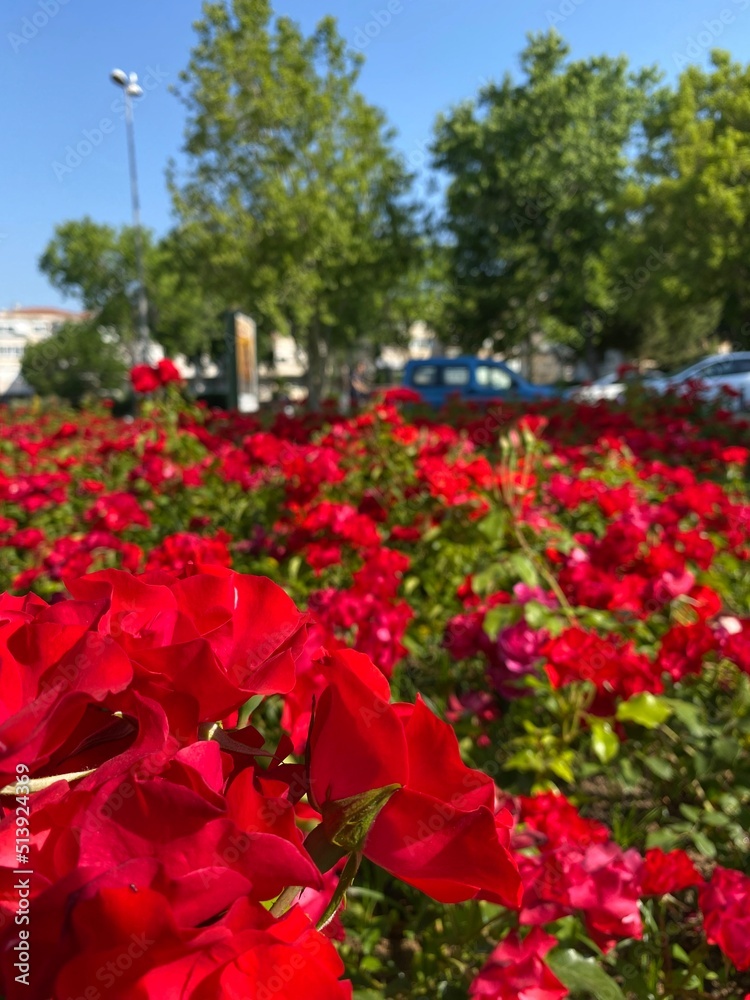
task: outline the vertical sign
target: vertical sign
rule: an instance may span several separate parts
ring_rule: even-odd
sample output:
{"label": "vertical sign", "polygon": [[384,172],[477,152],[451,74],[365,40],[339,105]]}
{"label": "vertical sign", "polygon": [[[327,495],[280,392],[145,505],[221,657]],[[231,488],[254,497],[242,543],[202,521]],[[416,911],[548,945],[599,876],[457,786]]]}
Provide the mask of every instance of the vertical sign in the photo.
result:
{"label": "vertical sign", "polygon": [[227,329],[227,352],[228,406],[244,413],[255,412],[259,410],[259,390],[256,324],[251,318],[238,312],[229,314]]}

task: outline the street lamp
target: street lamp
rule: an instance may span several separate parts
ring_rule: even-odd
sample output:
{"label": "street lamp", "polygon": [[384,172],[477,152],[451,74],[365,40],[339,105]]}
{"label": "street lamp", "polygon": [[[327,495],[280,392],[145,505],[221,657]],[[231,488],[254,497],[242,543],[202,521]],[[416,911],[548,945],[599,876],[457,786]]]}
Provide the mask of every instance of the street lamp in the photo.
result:
{"label": "street lamp", "polygon": [[136,261],[139,287],[138,294],[138,331],[139,351],[142,363],[149,364],[149,350],[148,307],[145,282],[144,245],[141,221],[136,162],[132,103],[133,99],[142,96],[143,91],[138,82],[137,74],[131,72],[129,76],[121,69],[114,69],[110,75],[111,81],[124,90],[126,131],[127,135],[133,219],[135,237]]}

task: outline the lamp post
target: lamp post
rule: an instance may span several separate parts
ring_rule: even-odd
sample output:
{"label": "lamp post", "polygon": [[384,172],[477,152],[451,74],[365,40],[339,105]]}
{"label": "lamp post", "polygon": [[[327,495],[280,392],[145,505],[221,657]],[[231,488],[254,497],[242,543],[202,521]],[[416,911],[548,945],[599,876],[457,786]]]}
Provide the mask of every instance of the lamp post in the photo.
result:
{"label": "lamp post", "polygon": [[138,340],[140,359],[146,365],[149,360],[149,349],[148,308],[145,279],[144,252],[144,243],[141,221],[136,162],[132,100],[143,95],[143,91],[138,82],[137,74],[131,72],[129,76],[123,71],[115,68],[111,74],[111,80],[124,91],[126,128],[128,149],[131,195],[138,281]]}

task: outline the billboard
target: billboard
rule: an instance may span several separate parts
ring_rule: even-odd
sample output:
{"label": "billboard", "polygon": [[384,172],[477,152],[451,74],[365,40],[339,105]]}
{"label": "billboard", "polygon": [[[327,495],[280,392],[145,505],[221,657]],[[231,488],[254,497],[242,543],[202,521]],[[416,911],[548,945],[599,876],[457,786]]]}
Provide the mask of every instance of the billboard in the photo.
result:
{"label": "billboard", "polygon": [[259,408],[259,381],[256,324],[251,318],[239,312],[229,314],[227,327],[228,381],[228,404],[230,408],[235,408],[244,413],[256,412]]}

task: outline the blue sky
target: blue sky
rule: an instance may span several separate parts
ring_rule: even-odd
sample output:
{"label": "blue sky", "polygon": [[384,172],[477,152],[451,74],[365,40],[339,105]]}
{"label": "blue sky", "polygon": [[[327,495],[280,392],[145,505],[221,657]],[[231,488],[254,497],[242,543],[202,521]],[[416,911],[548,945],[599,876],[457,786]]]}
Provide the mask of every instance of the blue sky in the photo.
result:
{"label": "blue sky", "polygon": [[[168,89],[187,62],[193,38],[192,23],[200,14],[201,0],[3,0],[0,15],[0,118],[4,150],[0,162],[0,306],[68,304],[37,271],[37,260],[58,222],[85,215],[116,225],[129,222],[130,210],[124,125],[118,91],[107,79],[113,66],[138,71],[148,90],[135,110],[143,221],[160,234],[170,225],[170,206],[163,175],[169,157],[179,157],[184,120],[182,107]],[[552,23],[570,41],[574,56],[626,53],[635,67],[657,63],[672,78],[686,61],[705,62],[712,45],[728,49],[737,60],[750,61],[750,0],[277,0],[276,13],[291,15],[309,31],[325,13],[337,16],[342,34],[367,57],[360,84],[367,98],[384,109],[399,132],[398,143],[414,167],[423,162],[436,114],[453,103],[475,94],[482,82],[515,69],[527,32],[544,30]],[[66,159],[66,150],[81,143],[91,151],[78,162]]]}

